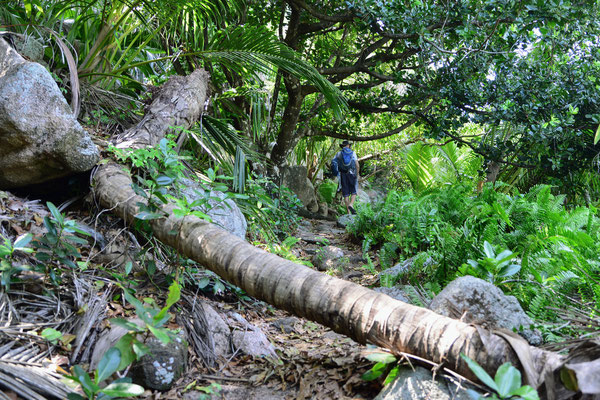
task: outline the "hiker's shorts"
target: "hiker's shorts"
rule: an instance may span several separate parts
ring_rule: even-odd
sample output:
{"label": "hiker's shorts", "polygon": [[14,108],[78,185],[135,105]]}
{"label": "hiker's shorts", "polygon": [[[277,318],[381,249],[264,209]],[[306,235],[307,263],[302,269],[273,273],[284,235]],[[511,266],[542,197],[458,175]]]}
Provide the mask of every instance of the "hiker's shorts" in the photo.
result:
{"label": "hiker's shorts", "polygon": [[340,179],[343,198],[348,196],[357,194],[358,182],[356,173],[352,172],[345,173],[341,172],[340,175]]}

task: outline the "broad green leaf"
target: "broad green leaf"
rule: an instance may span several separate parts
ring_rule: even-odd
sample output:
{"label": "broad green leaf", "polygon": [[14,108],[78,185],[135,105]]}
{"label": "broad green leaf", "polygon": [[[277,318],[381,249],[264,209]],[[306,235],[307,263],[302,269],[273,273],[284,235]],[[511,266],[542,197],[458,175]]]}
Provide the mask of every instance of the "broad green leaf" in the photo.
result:
{"label": "broad green leaf", "polygon": [[46,203],[46,204],[52,215],[58,222],[58,223],[62,225],[64,222],[64,217],[62,214],[56,207],[53,203],[49,202]]}
{"label": "broad green leaf", "polygon": [[387,364],[389,364],[397,361],[397,358],[392,354],[385,352],[378,351],[369,354],[364,357],[370,361],[377,362]]}
{"label": "broad green leaf", "polygon": [[87,399],[79,394],[72,392],[67,395],[67,399],[70,400],[85,400]]}
{"label": "broad green leaf", "polygon": [[56,343],[63,335],[61,332],[52,328],[46,328],[41,332],[41,336],[45,338],[47,340],[52,343]]}
{"label": "broad green leaf", "polygon": [[486,256],[486,257],[494,259],[495,257],[495,253],[493,247],[489,242],[485,241],[484,244],[484,252]]}
{"label": "broad green leaf", "polygon": [[520,396],[522,399],[527,400],[538,400],[540,399],[537,391],[533,388],[531,386],[525,385],[512,392],[512,396]]}
{"label": "broad green leaf", "polygon": [[594,145],[596,145],[600,139],[600,125],[599,123],[594,139]]}
{"label": "broad green leaf", "polygon": [[173,282],[169,288],[169,292],[165,307],[156,315],[152,318],[156,322],[162,321],[166,316],[169,308],[178,301],[179,301],[181,293],[181,286],[177,282]]}
{"label": "broad green leaf", "polygon": [[95,381],[96,384],[103,381],[117,371],[121,361],[121,353],[119,349],[112,347],[106,352],[100,361],[96,370]]}
{"label": "broad green leaf", "polygon": [[520,271],[521,267],[520,265],[516,264],[510,264],[500,269],[499,273],[498,274],[499,277],[508,277],[514,275]]}
{"label": "broad green leaf", "polygon": [[130,397],[142,395],[144,392],[144,388],[138,385],[130,383],[120,382],[118,383],[113,383],[101,390],[101,392],[114,397]]}
{"label": "broad green leaf", "polygon": [[150,351],[149,347],[140,342],[136,340],[132,342],[132,347],[134,352],[137,357],[137,359],[139,359],[150,352]]}
{"label": "broad green leaf", "polygon": [[393,382],[396,378],[399,372],[400,367],[397,364],[388,374],[384,382],[384,386],[385,386]]}
{"label": "broad green leaf", "polygon": [[121,361],[119,366],[117,370],[120,371],[124,369],[136,360],[136,355],[134,352],[132,345],[135,340],[134,336],[131,334],[126,334],[112,347],[119,349],[121,356]]}
{"label": "broad green leaf", "polygon": [[142,220],[152,220],[162,218],[163,216],[162,214],[144,211],[142,211],[135,215],[135,218]]}
{"label": "broad green leaf", "polygon": [[521,375],[520,371],[509,363],[503,363],[498,369],[495,376],[495,381],[498,388],[497,391],[501,398],[506,398],[513,394],[521,385]]}
{"label": "broad green leaf", "polygon": [[168,176],[164,175],[159,175],[155,180],[157,184],[161,186],[165,186],[169,185],[173,183],[174,179]]}
{"label": "broad green leaf", "polygon": [[496,384],[490,375],[476,362],[465,355],[461,353],[460,355],[467,364],[471,370],[479,379],[483,383],[498,393],[498,388]]}
{"label": "broad green leaf", "polygon": [[133,265],[131,261],[128,261],[125,266],[125,274],[128,275],[131,271],[133,267]]}
{"label": "broad green leaf", "polygon": [[495,259],[498,261],[496,262],[502,263],[510,260],[516,257],[518,255],[507,249],[506,249],[496,256]]}
{"label": "broad green leaf", "polygon": [[148,329],[153,333],[155,337],[159,339],[162,343],[167,344],[171,341],[171,340],[165,329],[161,328],[157,328],[151,325],[147,325]]}
{"label": "broad green leaf", "polygon": [[93,382],[87,372],[84,371],[78,364],[73,367],[74,374],[87,396],[91,398],[93,395],[99,391],[99,387]]}
{"label": "broad green leaf", "polygon": [[31,241],[33,237],[31,233],[27,233],[27,234],[20,235],[15,241],[13,246],[16,250],[27,251],[27,250],[23,248],[28,245]]}

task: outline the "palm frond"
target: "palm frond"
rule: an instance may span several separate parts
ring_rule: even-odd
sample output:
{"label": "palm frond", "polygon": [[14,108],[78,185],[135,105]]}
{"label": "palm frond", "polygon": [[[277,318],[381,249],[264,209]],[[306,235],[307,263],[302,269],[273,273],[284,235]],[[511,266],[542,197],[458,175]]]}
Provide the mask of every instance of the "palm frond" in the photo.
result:
{"label": "palm frond", "polygon": [[218,62],[230,69],[241,73],[253,72],[255,79],[261,81],[260,73],[272,73],[274,67],[278,67],[293,75],[306,80],[317,88],[325,97],[337,117],[341,118],[342,112],[345,108],[346,104],[339,89],[326,79],[311,65],[300,58],[298,54],[284,44],[278,41],[274,34],[261,28],[251,27],[244,27],[218,33],[209,44],[207,50],[194,53],[195,55],[208,61]]}

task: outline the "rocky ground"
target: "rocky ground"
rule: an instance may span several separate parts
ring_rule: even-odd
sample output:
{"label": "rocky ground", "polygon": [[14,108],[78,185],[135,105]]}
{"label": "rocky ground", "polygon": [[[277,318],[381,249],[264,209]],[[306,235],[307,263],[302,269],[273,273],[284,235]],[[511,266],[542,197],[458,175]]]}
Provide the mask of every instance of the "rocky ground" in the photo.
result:
{"label": "rocky ground", "polygon": [[[268,343],[254,343],[259,347],[258,356],[248,355],[255,350],[237,349],[232,352],[227,349],[209,367],[192,342],[189,350],[188,371],[167,391],[147,390],[143,397],[154,399],[197,399],[201,398],[228,399],[372,399],[381,390],[381,383],[363,381],[360,376],[374,365],[361,354],[366,348],[318,324],[297,317],[245,296],[234,295],[227,289],[216,294],[211,290],[202,291],[191,285],[185,289],[177,318],[170,320],[169,328],[188,327],[182,317],[191,303],[201,303],[215,311],[228,326],[227,331],[261,332],[267,337]],[[94,245],[81,249],[81,258],[90,260],[91,269],[72,275],[67,270],[60,286],[53,286],[43,273],[25,270],[20,276],[22,283],[13,284],[10,293],[2,293],[0,316],[0,383],[22,378],[25,370],[28,374],[22,385],[29,386],[33,380],[43,382],[51,389],[38,391],[40,397],[30,393],[29,398],[50,398],[62,397],[67,388],[60,383],[61,376],[75,364],[94,365],[94,353],[104,353],[99,343],[109,328],[109,318],[135,318],[133,307],[123,307],[115,287],[102,277],[122,273],[122,266],[134,257],[126,250],[136,246],[135,239],[119,220],[107,214],[95,218],[82,208],[78,211],[64,211],[69,219],[76,220],[94,232]],[[314,264],[325,273],[366,285],[373,285],[378,278],[364,268],[360,249],[334,221],[304,220],[295,235],[300,240],[288,251],[291,255]],[[39,201],[28,201],[6,192],[0,192],[0,225],[4,236],[12,239],[28,231],[38,237],[44,235],[44,218],[49,216],[48,210]],[[154,299],[160,304],[166,294],[158,272],[151,281],[137,288],[137,296]],[[51,326],[64,334],[60,341],[51,343],[40,336],[43,329]],[[5,392],[9,398],[28,398],[21,385]],[[141,282],[147,278],[139,265],[133,265],[132,279]],[[154,260],[160,269],[166,267],[158,255]],[[31,265],[36,261],[25,256],[19,261]],[[20,370],[10,369],[19,364]]]}

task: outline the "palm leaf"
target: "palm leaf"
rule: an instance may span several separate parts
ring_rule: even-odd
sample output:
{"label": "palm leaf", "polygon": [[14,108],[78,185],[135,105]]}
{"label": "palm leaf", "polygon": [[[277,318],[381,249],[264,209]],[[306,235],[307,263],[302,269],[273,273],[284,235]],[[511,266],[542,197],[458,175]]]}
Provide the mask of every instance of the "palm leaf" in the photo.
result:
{"label": "palm leaf", "polygon": [[339,89],[326,79],[312,66],[303,60],[291,49],[281,42],[271,33],[262,28],[246,27],[235,29],[231,31],[226,31],[216,35],[208,46],[208,50],[200,52],[194,54],[208,61],[217,62],[239,73],[252,72],[256,80],[263,81],[258,73],[271,73],[273,65],[293,75],[305,79],[319,90],[325,96],[336,116],[340,118],[345,106],[345,102]]}

